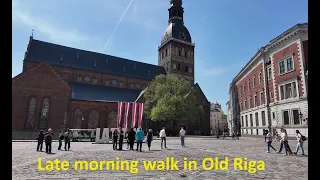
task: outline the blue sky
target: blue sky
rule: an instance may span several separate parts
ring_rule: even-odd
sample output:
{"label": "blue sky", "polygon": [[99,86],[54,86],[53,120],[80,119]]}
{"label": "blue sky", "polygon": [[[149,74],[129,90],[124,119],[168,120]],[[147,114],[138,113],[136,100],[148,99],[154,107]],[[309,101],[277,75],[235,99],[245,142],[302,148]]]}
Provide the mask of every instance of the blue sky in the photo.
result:
{"label": "blue sky", "polygon": [[[40,40],[121,57],[157,65],[158,52],[157,48],[160,43],[163,34],[168,24],[168,9],[170,0],[133,0],[129,7],[130,0],[95,0],[91,1],[69,0],[32,0],[32,2],[24,0],[13,0],[12,29],[12,78],[21,72],[24,54],[33,28],[34,30],[34,38]],[[189,29],[192,38],[196,45],[195,50],[195,82],[199,83],[209,101],[221,103],[224,110],[229,97],[228,92],[230,83],[233,78],[255,53],[259,47],[264,46],[269,41],[291,27],[298,23],[308,22],[308,0],[302,0],[183,0],[185,26]],[[124,12],[128,8],[116,30],[114,30]]]}

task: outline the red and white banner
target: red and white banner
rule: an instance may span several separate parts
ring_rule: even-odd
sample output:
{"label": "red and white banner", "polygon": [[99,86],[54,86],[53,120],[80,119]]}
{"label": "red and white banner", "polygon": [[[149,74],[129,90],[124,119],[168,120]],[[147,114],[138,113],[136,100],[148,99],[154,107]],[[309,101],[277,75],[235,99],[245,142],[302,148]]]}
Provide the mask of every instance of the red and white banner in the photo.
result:
{"label": "red and white banner", "polygon": [[132,110],[132,126],[131,124],[132,128],[135,128],[137,113],[137,103],[133,103]]}
{"label": "red and white banner", "polygon": [[142,121],[144,108],[144,104],[142,103],[140,103],[139,106],[139,116],[138,127],[142,127]]}
{"label": "red and white banner", "polygon": [[129,112],[130,104],[131,103],[127,102],[125,104],[125,127],[127,131],[128,129],[128,116]]}
{"label": "red and white banner", "polygon": [[117,119],[118,117],[117,122],[117,127],[120,128],[121,126],[121,122],[122,114],[123,104],[125,103],[121,102],[118,102],[118,114]]}

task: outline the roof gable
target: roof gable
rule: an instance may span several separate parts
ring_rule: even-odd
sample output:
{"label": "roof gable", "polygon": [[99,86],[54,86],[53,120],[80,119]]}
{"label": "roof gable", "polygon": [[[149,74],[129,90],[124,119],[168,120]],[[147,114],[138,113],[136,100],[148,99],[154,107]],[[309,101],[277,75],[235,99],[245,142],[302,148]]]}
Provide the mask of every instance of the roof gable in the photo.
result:
{"label": "roof gable", "polygon": [[195,84],[191,86],[195,88],[198,88],[200,92],[201,95],[202,93],[202,95],[208,103],[209,103],[209,102],[205,95],[200,87],[198,83]]}
{"label": "roof gable", "polygon": [[49,62],[45,61],[41,61],[40,63],[35,65],[27,71],[21,73],[13,78],[12,79],[12,86],[15,87],[33,88],[44,89],[49,89],[55,91],[59,91],[62,89],[66,89],[70,92],[70,87],[68,84],[50,64]]}
{"label": "roof gable", "polygon": [[53,65],[85,70],[98,72],[102,73],[122,76],[146,80],[151,80],[160,74],[165,74],[166,72],[163,67],[149,64],[126,59],[94,52],[87,51],[73,48],[50,43],[32,39],[28,49],[28,51],[26,56],[25,61],[38,62],[42,60],[47,60]]}

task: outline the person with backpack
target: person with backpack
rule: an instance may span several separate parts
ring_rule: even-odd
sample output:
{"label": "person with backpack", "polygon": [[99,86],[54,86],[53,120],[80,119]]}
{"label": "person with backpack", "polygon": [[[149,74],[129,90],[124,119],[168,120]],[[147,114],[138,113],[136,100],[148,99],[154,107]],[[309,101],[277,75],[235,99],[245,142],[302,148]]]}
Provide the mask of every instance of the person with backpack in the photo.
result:
{"label": "person with backpack", "polygon": [[43,143],[45,135],[44,136],[43,130],[40,130],[40,131],[37,138],[38,142],[37,147],[37,151],[42,151]]}
{"label": "person with backpack", "polygon": [[59,134],[59,143],[58,150],[61,150],[62,144],[63,138],[64,140],[64,134],[62,129],[61,132]]}
{"label": "person with backpack", "polygon": [[302,151],[302,155],[306,155],[304,154],[303,141],[307,140],[306,139],[305,136],[302,135],[299,131],[300,130],[296,130],[296,134],[297,142],[296,152],[293,153],[296,154],[297,154],[299,150],[300,147]]}
{"label": "person with backpack", "polygon": [[46,153],[50,153],[51,155],[52,151],[51,153],[52,145],[52,137],[53,135],[52,130],[53,129],[49,128],[47,133],[45,135],[45,141],[46,149]]}

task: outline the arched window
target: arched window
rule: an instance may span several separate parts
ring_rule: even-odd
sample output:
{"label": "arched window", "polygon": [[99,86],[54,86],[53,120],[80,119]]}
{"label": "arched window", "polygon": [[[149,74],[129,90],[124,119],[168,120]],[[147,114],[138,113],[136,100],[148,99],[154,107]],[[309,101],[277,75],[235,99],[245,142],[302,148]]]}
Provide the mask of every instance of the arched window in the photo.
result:
{"label": "arched window", "polygon": [[40,119],[39,128],[42,129],[47,128],[48,122],[50,101],[50,98],[46,97],[44,99],[43,97],[42,106],[41,114]]}
{"label": "arched window", "polygon": [[188,68],[189,70],[188,66],[185,66],[185,72],[188,72]]}
{"label": "arched window", "polygon": [[176,70],[176,63],[173,63],[173,69]]}
{"label": "arched window", "polygon": [[115,111],[111,111],[108,116],[108,128],[117,128],[117,113]]}
{"label": "arched window", "polygon": [[99,115],[98,111],[95,110],[91,110],[93,111],[90,111],[88,121],[88,129],[94,129],[98,128],[99,122]]}
{"label": "arched window", "polygon": [[28,110],[27,119],[26,128],[29,129],[34,127],[34,122],[36,117],[36,113],[37,101],[35,97],[31,97],[29,100],[28,106]]}
{"label": "arched window", "polygon": [[79,109],[77,109],[73,111],[72,116],[72,123],[71,127],[74,129],[81,129],[82,127],[82,123],[84,119],[84,117],[82,111]]}

